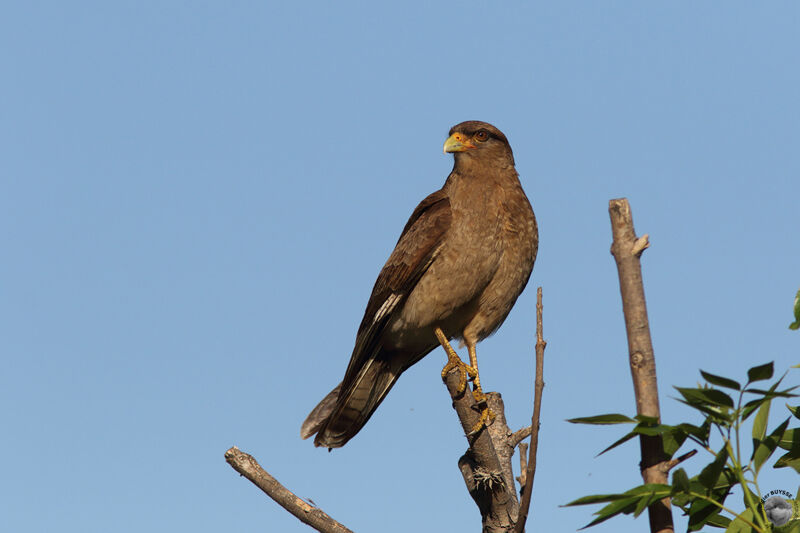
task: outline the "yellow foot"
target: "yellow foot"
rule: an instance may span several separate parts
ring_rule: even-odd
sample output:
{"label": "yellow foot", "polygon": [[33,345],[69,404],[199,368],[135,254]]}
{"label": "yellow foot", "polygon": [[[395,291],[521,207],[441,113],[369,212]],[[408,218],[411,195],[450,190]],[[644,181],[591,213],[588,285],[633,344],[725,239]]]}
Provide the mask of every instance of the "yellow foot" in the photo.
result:
{"label": "yellow foot", "polygon": [[468,379],[475,379],[478,375],[476,370],[462,361],[452,347],[444,334],[440,328],[436,328],[435,333],[440,343],[447,353],[448,360],[441,372],[442,379],[445,380],[447,375],[451,370],[456,369],[459,371],[460,379],[458,390],[459,395],[465,390]]}
{"label": "yellow foot", "polygon": [[493,411],[484,403],[481,412],[478,422],[474,425],[469,434],[471,436],[477,433],[482,429],[490,424],[495,419],[495,415]]}
{"label": "yellow foot", "polygon": [[487,406],[487,396],[482,391],[478,383],[475,387],[472,393],[477,404],[481,411],[480,419],[472,428],[469,435],[474,435],[484,427],[488,426],[490,422],[494,420],[495,416],[494,412]]}

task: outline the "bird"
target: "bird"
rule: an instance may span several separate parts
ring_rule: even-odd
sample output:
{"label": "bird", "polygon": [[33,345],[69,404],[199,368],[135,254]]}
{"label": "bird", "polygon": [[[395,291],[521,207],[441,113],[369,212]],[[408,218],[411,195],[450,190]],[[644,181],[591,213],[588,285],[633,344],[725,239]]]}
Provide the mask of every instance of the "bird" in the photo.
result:
{"label": "bird", "polygon": [[[473,382],[473,394],[482,406],[481,419],[472,432],[477,432],[491,420],[492,414],[486,406],[477,367],[476,343],[497,331],[508,315],[531,276],[538,249],[538,226],[531,204],[521,185],[508,139],[498,128],[486,122],[466,121],[452,127],[444,144],[444,153],[453,153],[454,165],[442,188],[429,195],[414,209],[393,250],[377,278],[356,335],[355,345],[343,379],[311,412],[301,426],[301,438],[306,439],[315,434],[314,445],[330,449],[341,447],[362,429],[403,372],[441,344],[449,358],[441,377],[454,368],[459,369],[462,392],[468,379]],[[450,344],[449,340],[458,340],[469,349],[470,365],[463,363]]]}

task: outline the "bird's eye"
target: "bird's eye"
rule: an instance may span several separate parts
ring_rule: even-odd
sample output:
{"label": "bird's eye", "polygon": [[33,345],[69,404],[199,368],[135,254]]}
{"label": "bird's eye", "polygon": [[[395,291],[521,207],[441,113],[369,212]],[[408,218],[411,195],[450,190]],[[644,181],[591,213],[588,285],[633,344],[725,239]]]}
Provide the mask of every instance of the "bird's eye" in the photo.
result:
{"label": "bird's eye", "polygon": [[489,136],[488,132],[485,130],[479,130],[475,135],[476,140],[483,142],[487,140]]}

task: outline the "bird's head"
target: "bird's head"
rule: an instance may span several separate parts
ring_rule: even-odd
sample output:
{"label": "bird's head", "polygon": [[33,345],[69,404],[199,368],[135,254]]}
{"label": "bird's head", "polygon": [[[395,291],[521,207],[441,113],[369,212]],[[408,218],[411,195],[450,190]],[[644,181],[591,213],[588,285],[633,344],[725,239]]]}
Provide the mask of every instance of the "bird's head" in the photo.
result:
{"label": "bird's head", "polygon": [[456,166],[469,166],[477,164],[508,165],[514,166],[513,154],[507,139],[503,133],[491,124],[479,121],[466,121],[450,128],[449,136],[444,145],[444,153],[454,153]]}

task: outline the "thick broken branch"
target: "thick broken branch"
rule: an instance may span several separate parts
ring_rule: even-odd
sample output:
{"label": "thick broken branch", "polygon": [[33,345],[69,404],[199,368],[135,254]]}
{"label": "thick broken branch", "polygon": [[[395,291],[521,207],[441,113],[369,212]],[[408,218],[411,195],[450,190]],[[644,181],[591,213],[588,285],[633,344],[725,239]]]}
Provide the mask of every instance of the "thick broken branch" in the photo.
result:
{"label": "thick broken branch", "polygon": [[[499,394],[494,392],[487,393],[487,403],[495,414],[495,418],[491,425],[505,433],[505,442],[493,440],[492,432],[485,427],[473,434],[470,432],[480,419],[480,408],[468,388],[459,393],[460,376],[456,369],[446,375],[445,382],[469,445],[469,449],[460,459],[458,463],[469,492],[481,512],[484,533],[495,532],[506,532],[512,529],[516,518],[518,506],[513,479],[506,474],[510,471],[510,456],[507,468],[502,464],[496,447],[507,445],[507,436],[510,432],[505,424],[502,402]],[[500,426],[506,426],[503,431]]]}
{"label": "thick broken branch", "polygon": [[322,533],[353,533],[352,531],[332,518],[320,509],[307,503],[282,485],[259,465],[256,459],[234,446],[225,453],[225,459],[234,469],[249,480],[285,509],[304,523]]}
{"label": "thick broken branch", "polygon": [[536,459],[538,447],[538,440],[540,421],[541,402],[544,384],[543,379],[543,366],[544,352],[547,343],[543,338],[543,320],[542,289],[540,286],[537,290],[537,340],[535,349],[536,357],[536,374],[534,386],[534,406],[531,424],[531,438],[528,462],[525,477],[525,484],[520,505],[517,522],[515,526],[515,533],[523,533],[532,495],[532,488],[536,467]]}
{"label": "thick broken branch", "polygon": [[[654,354],[651,339],[642,279],[640,259],[642,253],[649,245],[647,234],[639,239],[635,234],[630,206],[627,199],[610,200],[609,207],[613,238],[611,250],[617,264],[629,351],[629,357],[638,414],[660,419],[660,414]],[[641,435],[640,439],[641,457],[641,472],[645,483],[668,483],[667,469],[664,464],[667,460],[660,437]],[[674,530],[669,498],[665,498],[649,507],[650,530],[654,533],[668,533]]]}

